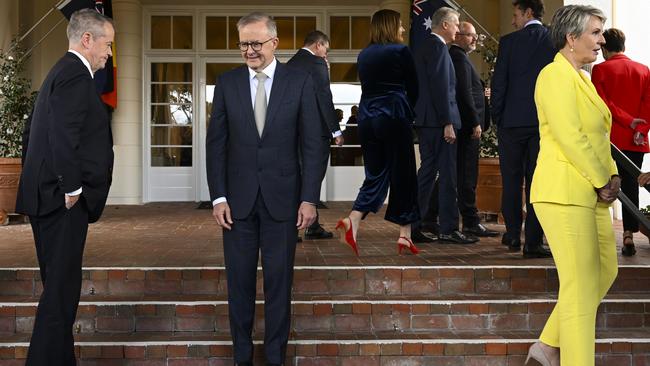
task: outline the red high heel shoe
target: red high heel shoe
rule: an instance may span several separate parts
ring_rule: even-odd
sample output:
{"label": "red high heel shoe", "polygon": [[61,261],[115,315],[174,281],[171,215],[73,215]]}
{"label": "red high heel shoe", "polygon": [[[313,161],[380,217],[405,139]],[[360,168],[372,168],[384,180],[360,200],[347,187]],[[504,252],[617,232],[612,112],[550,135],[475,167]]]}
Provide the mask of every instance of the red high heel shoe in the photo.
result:
{"label": "red high heel shoe", "polygon": [[[352,222],[350,218],[339,219],[335,228],[339,233],[339,238],[340,242],[349,245],[357,256],[359,256],[357,245],[356,241],[355,241],[353,233]],[[346,231],[344,220],[347,219],[349,223],[349,227]]]}
{"label": "red high heel shoe", "polygon": [[[398,254],[400,255],[402,254],[402,250],[406,248],[407,249],[414,255],[419,253],[419,250],[409,238],[402,236],[398,239],[397,245],[398,247]],[[407,241],[411,245],[402,244],[404,243],[399,242],[399,239],[403,239]]]}

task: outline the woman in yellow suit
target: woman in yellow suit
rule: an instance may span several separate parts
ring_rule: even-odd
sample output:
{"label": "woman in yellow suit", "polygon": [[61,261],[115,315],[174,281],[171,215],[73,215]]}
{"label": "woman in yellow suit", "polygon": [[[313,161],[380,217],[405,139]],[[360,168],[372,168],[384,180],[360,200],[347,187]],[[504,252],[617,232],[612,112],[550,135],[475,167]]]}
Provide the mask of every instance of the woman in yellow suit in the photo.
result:
{"label": "woman in yellow suit", "polygon": [[531,200],[548,240],[557,269],[560,283],[558,301],[537,343],[530,347],[527,363],[531,358],[545,366],[592,366],[595,361],[595,323],[597,308],[617,275],[617,261],[614,235],[608,206],[615,200],[620,188],[620,181],[610,150],[611,113],[596,91],[588,75],[581,70],[582,66],[595,61],[604,39],[602,35],[605,17],[601,11],[591,6],[570,5],[560,8],[554,15],[551,26],[551,37],[558,51],[553,62],[545,67],[538,76],[535,92],[535,98],[540,124],[540,150],[531,188]]}

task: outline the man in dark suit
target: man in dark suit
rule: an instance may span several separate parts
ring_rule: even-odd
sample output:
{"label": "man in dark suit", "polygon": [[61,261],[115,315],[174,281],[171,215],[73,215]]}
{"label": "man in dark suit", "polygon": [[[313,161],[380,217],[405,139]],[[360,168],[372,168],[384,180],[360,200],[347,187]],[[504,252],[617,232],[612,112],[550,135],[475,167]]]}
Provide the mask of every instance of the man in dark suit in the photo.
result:
{"label": "man in dark suit", "polygon": [[[344,143],[343,138],[332,100],[327,62],[325,60],[329,47],[329,38],[323,32],[316,30],[309,33],[305,38],[303,47],[287,62],[287,65],[300,69],[310,74],[313,80],[319,115],[314,117],[320,119],[321,131],[323,140],[322,160],[322,178],[324,178],[327,170],[330,151],[330,142],[333,137],[336,144],[340,146]],[[313,224],[305,230],[305,239],[325,239],[330,238],[334,235],[322,227],[319,222],[317,214],[317,218]]]}
{"label": "man in dark suit", "polygon": [[458,206],[463,222],[463,233],[483,237],[489,237],[499,235],[496,231],[488,229],[481,224],[476,205],[476,190],[478,175],[479,141],[484,127],[485,115],[485,89],[478,73],[469,59],[468,54],[476,49],[476,45],[478,38],[474,26],[468,22],[461,22],[456,38],[449,50],[454,67],[456,78],[456,98],[461,118],[461,127],[458,132],[457,143],[457,176]]}
{"label": "man in dark suit", "polygon": [[501,38],[491,88],[491,105],[493,118],[498,128],[497,132],[499,155],[503,189],[502,196],[502,211],[506,225],[506,232],[502,238],[502,243],[508,246],[511,251],[519,251],[521,247],[520,237],[522,221],[522,186],[525,180],[526,198],[526,212],[524,258],[537,258],[550,257],[550,252],[542,247],[543,232],[529,199],[530,188],[539,150],[538,118],[534,100],[534,92],[537,77],[542,68],[551,62],[556,52],[553,48],[547,29],[541,22],[544,11],[543,0],[514,0],[513,5],[513,25],[517,30]]}
{"label": "man in dark suit", "polygon": [[69,50],[51,69],[40,90],[32,116],[23,134],[23,167],[17,199],[17,212],[29,215],[35,242],[43,288],[38,307],[26,365],[76,365],[72,329],[79,301],[82,281],[82,257],[89,223],[97,221],[102,213],[110,187],[113,156],[109,115],[96,90],[93,76],[96,71],[103,68],[111,53],[114,31],[112,21],[92,9],[84,9],[73,14],[68,25]]}
{"label": "man in dark suit", "polygon": [[214,92],[213,107],[206,143],[208,184],[213,205],[213,216],[223,229],[224,253],[227,276],[230,328],[233,341],[235,363],[239,365],[252,365],[253,356],[252,327],[254,323],[257,265],[260,250],[264,276],[265,316],[265,333],[264,348],[268,365],[279,365],[284,362],[290,326],[291,292],[297,230],[306,228],[315,220],[321,180],[323,142],[312,80],[309,74],[279,63],[273,54],[278,44],[276,24],[269,16],[261,13],[251,13],[238,21],[239,40],[238,44],[246,65],[220,75]]}
{"label": "man in dark suit", "polygon": [[[468,237],[459,231],[459,223],[456,186],[456,141],[457,131],[462,126],[455,96],[456,84],[454,68],[446,45],[455,39],[459,23],[459,12],[447,7],[442,7],[434,13],[431,20],[432,36],[416,51],[415,60],[419,85],[419,97],[415,107],[416,115],[415,125],[418,136],[421,159],[421,166],[418,172],[418,202],[423,218],[428,210],[436,176],[438,174],[439,188],[438,208],[440,225],[438,240],[442,242],[465,244],[476,242],[476,238]],[[432,240],[420,232],[420,222],[413,224],[412,238],[414,242],[427,242]]]}

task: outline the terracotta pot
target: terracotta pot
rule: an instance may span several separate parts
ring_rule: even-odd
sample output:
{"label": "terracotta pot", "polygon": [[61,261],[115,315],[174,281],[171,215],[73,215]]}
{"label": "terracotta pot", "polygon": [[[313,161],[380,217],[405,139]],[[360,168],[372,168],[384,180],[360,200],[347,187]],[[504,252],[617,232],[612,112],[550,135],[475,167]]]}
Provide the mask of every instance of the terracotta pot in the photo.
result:
{"label": "terracotta pot", "polygon": [[21,170],[21,158],[0,158],[0,224],[5,224],[8,218],[6,214],[15,212],[16,199]]}
{"label": "terracotta pot", "polygon": [[476,193],[477,207],[479,212],[498,214],[501,210],[502,181],[501,179],[499,159],[497,158],[479,158],[479,171],[477,185],[477,195]]}

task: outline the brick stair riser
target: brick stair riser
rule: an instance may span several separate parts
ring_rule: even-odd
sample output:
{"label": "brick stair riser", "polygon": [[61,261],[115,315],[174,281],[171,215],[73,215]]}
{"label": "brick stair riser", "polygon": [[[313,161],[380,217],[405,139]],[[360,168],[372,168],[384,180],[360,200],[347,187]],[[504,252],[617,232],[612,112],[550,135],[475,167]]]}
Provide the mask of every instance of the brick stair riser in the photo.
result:
{"label": "brick stair riser", "polygon": [[[298,345],[290,344],[287,350],[286,366],[424,366],[436,365],[455,366],[519,366],[523,364],[530,343],[442,344],[414,343],[374,344],[302,344]],[[126,366],[145,365],[150,366],[232,366],[232,351],[229,345],[180,345],[128,346],[77,346],[77,353],[80,366],[100,365],[105,366],[119,365]],[[596,366],[637,366],[650,364],[650,344],[640,343],[615,342],[596,345]],[[27,350],[27,347],[0,347],[0,365],[6,366],[23,365]],[[256,346],[255,354],[257,362],[262,362],[263,346]]]}
{"label": "brick stair riser", "polygon": [[[459,330],[508,330],[541,331],[555,303],[505,304],[392,304],[350,303],[336,304],[326,303],[306,304],[294,304],[292,318],[293,322],[292,331],[302,334],[313,332],[351,332],[368,333],[392,331],[401,332],[454,329]],[[112,333],[192,331],[212,332],[228,331],[229,327],[227,305],[159,305],[148,304],[144,305],[83,305],[79,307],[74,330],[79,333]],[[605,303],[600,305],[596,329],[603,330],[628,329],[650,327],[650,302],[644,303]],[[31,333],[36,310],[36,306],[0,306],[0,334]],[[262,332],[264,328],[263,306],[258,303],[256,311],[256,330]]]}
{"label": "brick stair riser", "polygon": [[[558,293],[557,272],[552,268],[468,268],[404,269],[369,269],[365,268],[345,269],[296,269],[294,279],[294,293],[298,295],[312,295],[331,296],[335,295],[358,296],[387,295],[415,295],[442,296],[452,294],[498,294]],[[223,269],[153,270],[136,270],[84,270],[83,275],[82,295],[96,294],[106,296],[114,295],[129,296],[164,294],[168,295],[193,294],[226,294],[226,275]],[[37,296],[41,290],[40,278],[36,270],[0,270],[0,296]],[[621,268],[610,293],[637,293],[650,291],[650,268]],[[261,272],[258,276],[258,292],[262,291]]]}

